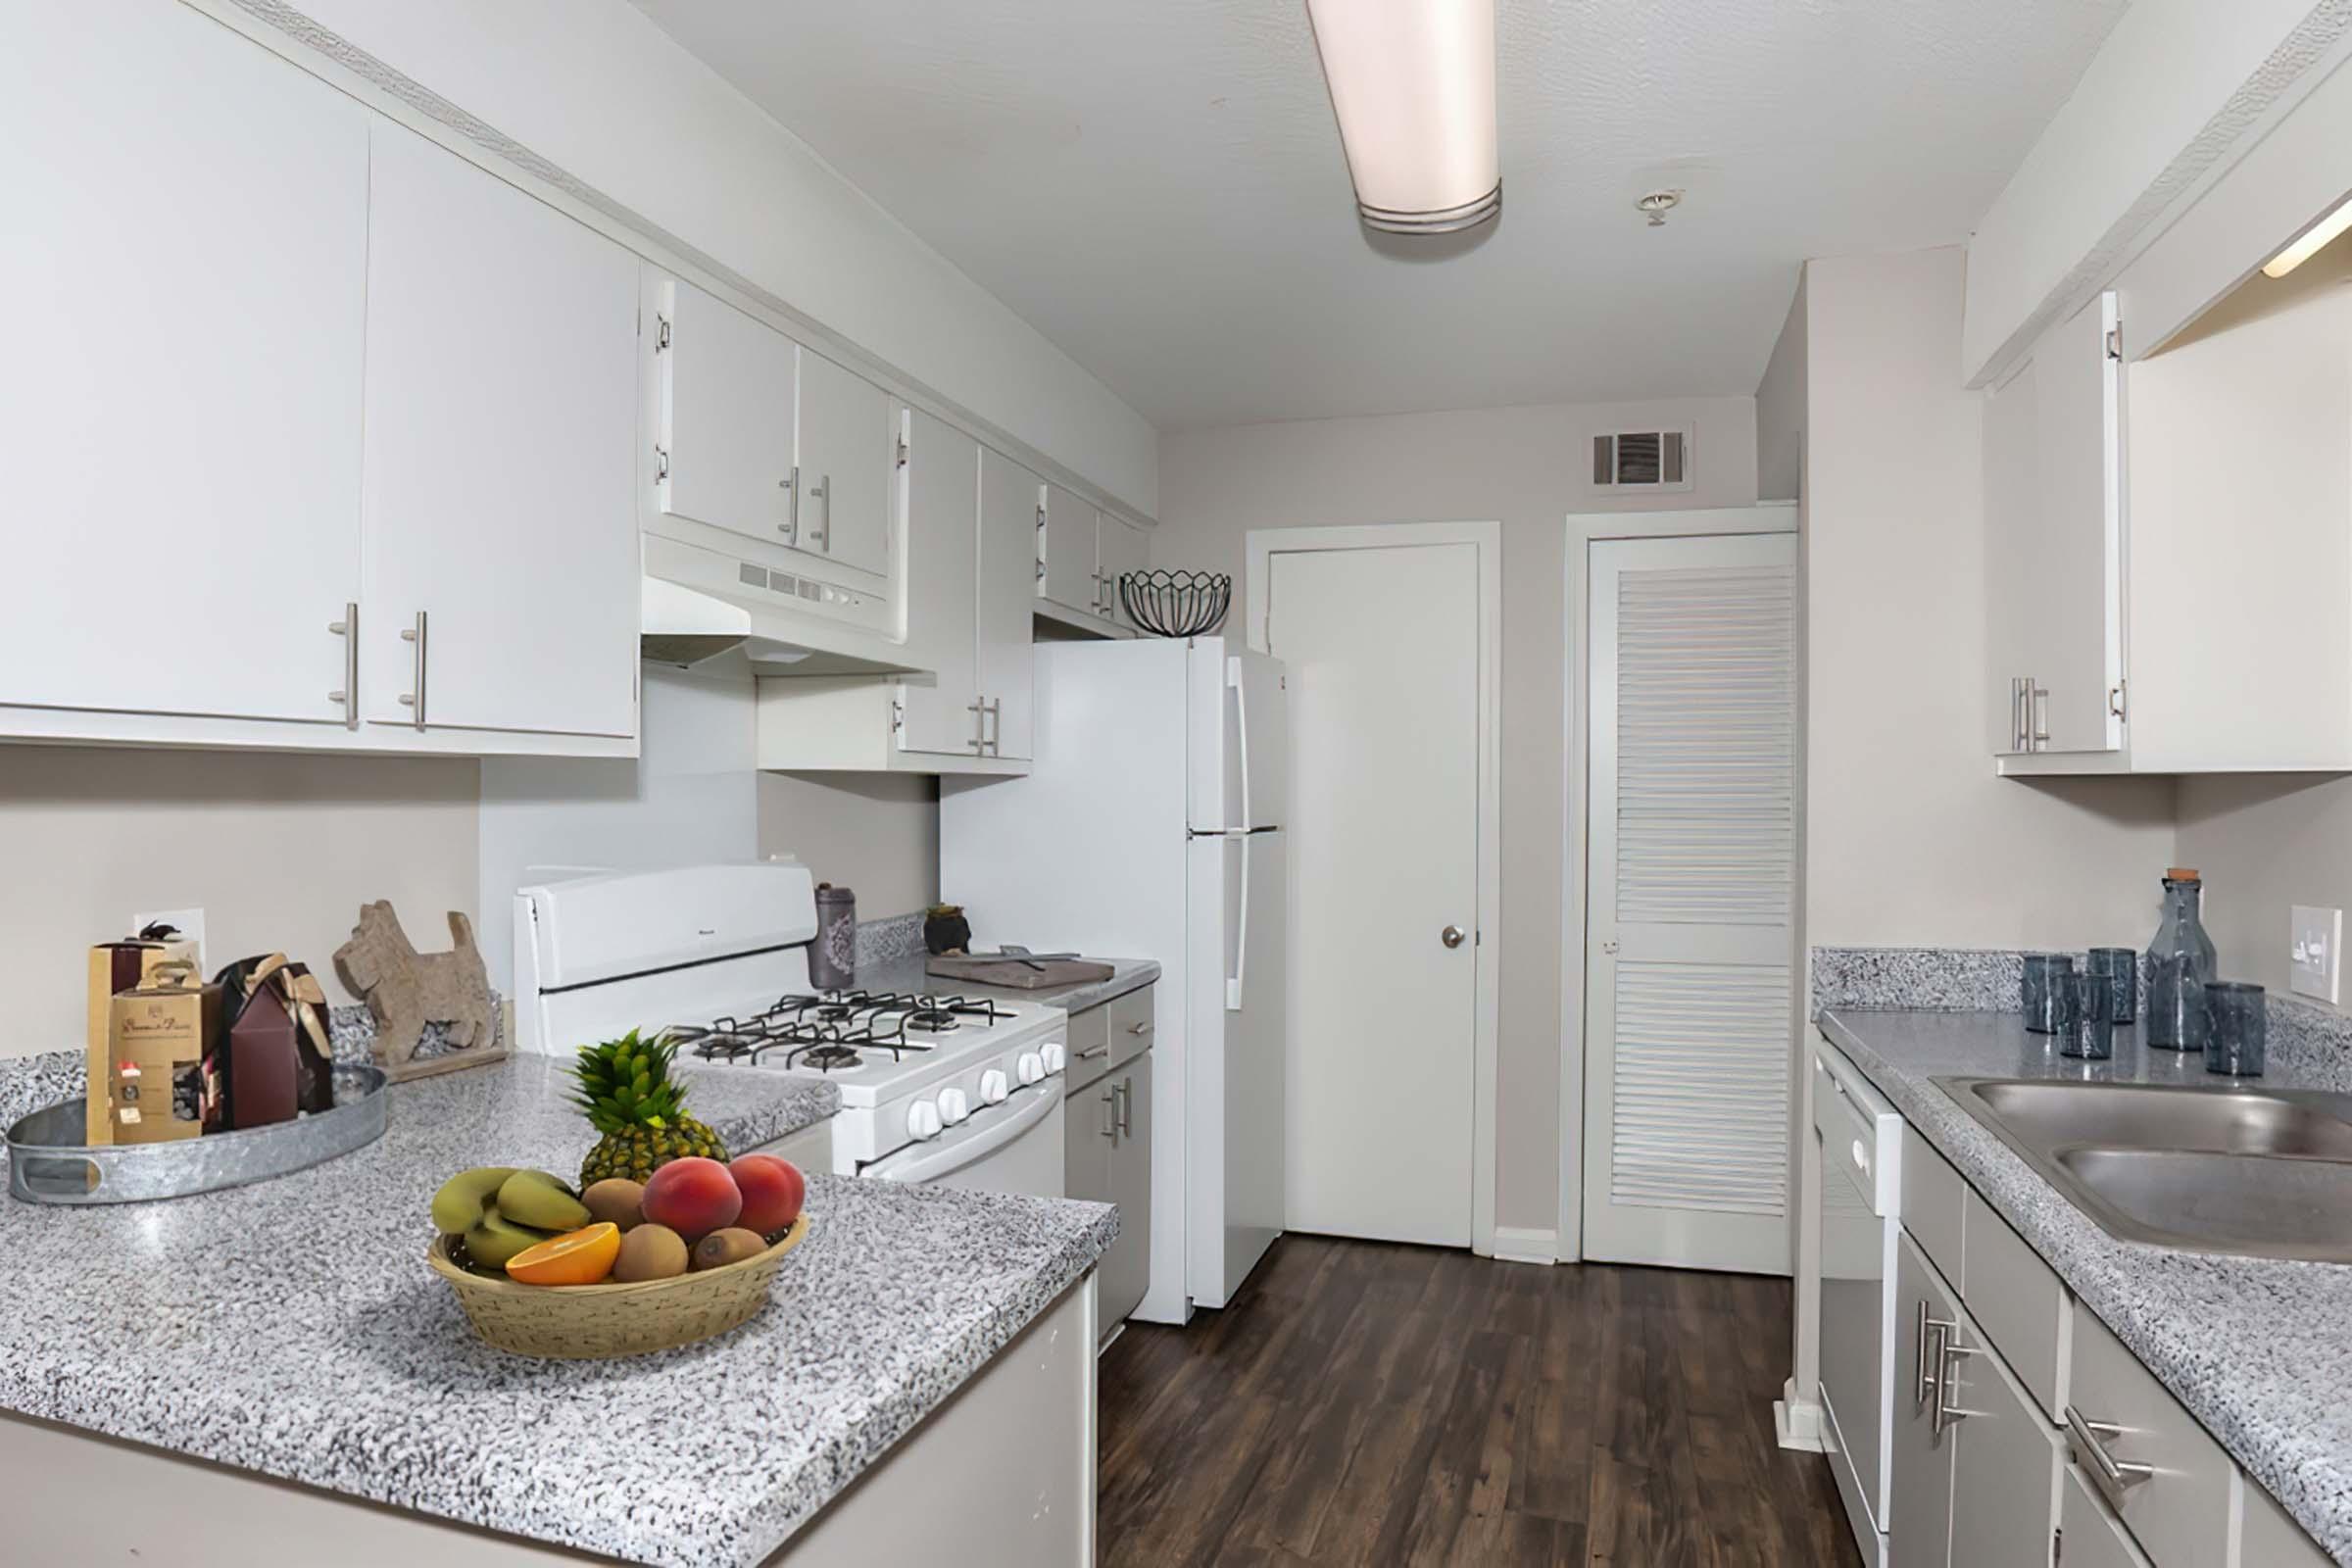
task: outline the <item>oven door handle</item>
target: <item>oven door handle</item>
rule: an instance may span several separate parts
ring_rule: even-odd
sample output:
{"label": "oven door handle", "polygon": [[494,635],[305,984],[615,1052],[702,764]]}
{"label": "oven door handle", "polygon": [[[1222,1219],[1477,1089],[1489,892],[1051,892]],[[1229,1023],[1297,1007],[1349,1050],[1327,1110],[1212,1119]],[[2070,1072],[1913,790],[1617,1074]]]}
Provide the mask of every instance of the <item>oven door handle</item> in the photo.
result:
{"label": "oven door handle", "polygon": [[1015,1108],[1012,1113],[953,1142],[917,1145],[885,1158],[863,1172],[868,1177],[905,1182],[933,1181],[973,1164],[1013,1142],[1049,1115],[1056,1102],[1061,1085],[1058,1078],[1050,1078],[1028,1092],[1032,1102]]}

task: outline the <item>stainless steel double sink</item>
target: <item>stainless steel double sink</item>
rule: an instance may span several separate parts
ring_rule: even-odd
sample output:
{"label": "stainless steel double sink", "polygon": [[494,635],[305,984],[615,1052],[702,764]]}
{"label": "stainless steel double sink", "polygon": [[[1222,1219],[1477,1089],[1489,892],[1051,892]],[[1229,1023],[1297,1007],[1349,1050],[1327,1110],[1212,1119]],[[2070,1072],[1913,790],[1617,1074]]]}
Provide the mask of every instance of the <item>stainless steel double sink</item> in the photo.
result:
{"label": "stainless steel double sink", "polygon": [[2218,1086],[2208,1088],[1958,1077],[1933,1080],[2109,1233],[2125,1240],[2229,1254],[2352,1262],[2352,1095]]}

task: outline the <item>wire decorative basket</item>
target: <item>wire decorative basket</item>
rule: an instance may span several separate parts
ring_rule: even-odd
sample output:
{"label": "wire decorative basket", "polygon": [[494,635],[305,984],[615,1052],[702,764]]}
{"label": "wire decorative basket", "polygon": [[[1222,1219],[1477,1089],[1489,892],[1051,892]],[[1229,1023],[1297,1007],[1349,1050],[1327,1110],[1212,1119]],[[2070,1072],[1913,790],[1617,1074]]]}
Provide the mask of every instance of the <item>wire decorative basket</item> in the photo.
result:
{"label": "wire decorative basket", "polygon": [[1228,574],[1156,569],[1121,574],[1116,587],[1129,618],[1144,631],[1163,638],[1186,639],[1215,632],[1230,609],[1233,581]]}

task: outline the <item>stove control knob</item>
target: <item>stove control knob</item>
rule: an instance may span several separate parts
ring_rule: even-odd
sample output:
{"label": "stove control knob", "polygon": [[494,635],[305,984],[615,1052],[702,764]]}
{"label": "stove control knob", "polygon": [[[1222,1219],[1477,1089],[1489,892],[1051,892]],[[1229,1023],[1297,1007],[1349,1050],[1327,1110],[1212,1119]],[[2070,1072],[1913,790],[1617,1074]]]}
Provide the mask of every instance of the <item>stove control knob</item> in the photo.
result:
{"label": "stove control knob", "polygon": [[1001,1068],[991,1068],[984,1071],[979,1082],[979,1095],[983,1103],[994,1104],[1002,1102],[1008,1098],[1009,1087],[1006,1075]]}
{"label": "stove control knob", "polygon": [[1045,1072],[1050,1075],[1061,1074],[1066,1066],[1067,1056],[1065,1045],[1059,1041],[1049,1041],[1042,1047],[1041,1055]]}
{"label": "stove control knob", "polygon": [[1025,1087],[1037,1084],[1046,1076],[1046,1069],[1042,1056],[1036,1052],[1023,1052],[1016,1062],[1016,1073],[1021,1084]]}
{"label": "stove control knob", "polygon": [[930,1101],[918,1100],[910,1105],[907,1114],[907,1130],[910,1137],[916,1141],[927,1140],[939,1136],[943,1129],[943,1119],[939,1107]]}
{"label": "stove control knob", "polygon": [[963,1122],[970,1115],[970,1104],[965,1093],[959,1089],[952,1087],[942,1090],[937,1101],[939,1117],[948,1125],[953,1126]]}

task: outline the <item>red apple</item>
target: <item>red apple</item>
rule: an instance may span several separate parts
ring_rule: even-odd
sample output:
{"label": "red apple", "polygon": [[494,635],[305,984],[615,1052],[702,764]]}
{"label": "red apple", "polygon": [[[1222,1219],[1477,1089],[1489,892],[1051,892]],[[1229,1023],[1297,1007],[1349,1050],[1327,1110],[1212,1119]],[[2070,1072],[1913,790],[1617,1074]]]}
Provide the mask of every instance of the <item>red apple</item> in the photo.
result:
{"label": "red apple", "polygon": [[668,1227],[691,1244],[709,1233],[734,1225],[744,1205],[744,1196],[726,1166],[708,1158],[690,1156],[675,1159],[658,1168],[645,1186],[640,1208],[644,1221]]}
{"label": "red apple", "polygon": [[743,1206],[735,1224],[764,1236],[772,1236],[790,1227],[799,1217],[806,1199],[806,1179],[792,1162],[772,1154],[753,1153],[737,1157],[728,1168],[743,1196]]}

